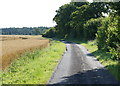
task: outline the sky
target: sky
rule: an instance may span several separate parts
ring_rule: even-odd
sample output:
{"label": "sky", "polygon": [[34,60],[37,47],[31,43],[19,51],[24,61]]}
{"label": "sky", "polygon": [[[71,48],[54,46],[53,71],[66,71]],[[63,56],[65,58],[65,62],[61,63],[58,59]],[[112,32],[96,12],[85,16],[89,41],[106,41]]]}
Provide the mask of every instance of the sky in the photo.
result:
{"label": "sky", "polygon": [[49,27],[56,26],[54,25],[57,23],[53,22],[53,17],[54,17],[56,13],[55,11],[59,9],[59,7],[70,2],[72,0],[0,0],[0,28],[13,27],[32,27],[45,26]]}

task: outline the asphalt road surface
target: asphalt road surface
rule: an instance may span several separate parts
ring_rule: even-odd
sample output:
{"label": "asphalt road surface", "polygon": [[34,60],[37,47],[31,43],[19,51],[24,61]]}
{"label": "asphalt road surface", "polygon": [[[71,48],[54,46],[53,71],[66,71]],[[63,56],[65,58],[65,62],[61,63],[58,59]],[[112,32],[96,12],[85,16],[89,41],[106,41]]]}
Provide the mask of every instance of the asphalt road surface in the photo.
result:
{"label": "asphalt road surface", "polygon": [[49,84],[53,85],[55,84],[59,84],[63,85],[68,84],[89,84],[87,85],[96,84],[111,84],[117,86],[119,86],[118,82],[110,73],[107,69],[105,69],[103,65],[101,65],[99,61],[89,52],[88,52],[86,48],[80,45],[72,43],[66,43],[66,51],[58,65],[53,74],[51,78],[48,83]]}

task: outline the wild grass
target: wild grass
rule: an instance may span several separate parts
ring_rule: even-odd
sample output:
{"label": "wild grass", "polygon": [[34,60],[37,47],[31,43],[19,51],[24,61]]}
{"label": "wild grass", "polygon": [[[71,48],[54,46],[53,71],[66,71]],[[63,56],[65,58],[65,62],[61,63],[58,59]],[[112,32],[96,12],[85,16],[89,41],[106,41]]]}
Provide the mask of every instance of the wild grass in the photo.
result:
{"label": "wild grass", "polygon": [[[120,63],[118,61],[114,60],[112,60],[110,52],[107,52],[103,50],[98,50],[98,49],[97,45],[96,40],[86,41],[87,40],[82,40],[82,41],[78,39],[60,39],[58,38],[60,40],[65,40],[71,42],[72,42],[83,45],[84,46],[98,59],[101,63],[102,64],[106,67],[117,80],[120,81],[120,73],[119,75],[120,69]],[[56,39],[57,39],[57,38],[53,38]]]}
{"label": "wild grass", "polygon": [[94,41],[89,41],[85,43],[80,43],[87,48],[94,56],[96,56],[97,59],[111,72],[113,76],[115,76],[116,79],[120,81],[120,73],[119,75],[120,69],[120,65],[118,61],[114,60],[111,59],[111,55],[110,52],[107,52],[103,50],[98,50],[96,43],[95,39]]}
{"label": "wild grass", "polygon": [[0,86],[2,85],[2,70],[0,68]]}
{"label": "wild grass", "polygon": [[53,41],[51,42],[49,47],[41,50],[36,50],[32,52],[28,52],[23,55],[18,59],[14,60],[14,61],[8,69],[4,70],[2,76],[3,80],[3,84],[46,84],[50,78],[53,72],[61,57],[65,49],[65,44],[58,41]]}
{"label": "wild grass", "polygon": [[[2,63],[2,69],[3,69],[7,68],[12,61],[18,57],[18,55],[20,55],[26,52],[31,51],[37,49],[41,49],[47,47],[49,43],[49,40],[47,39],[42,39],[42,36],[40,39],[40,36],[32,36],[20,35],[22,36],[18,35],[9,35],[7,36],[0,36],[4,39],[4,37],[5,37],[5,40],[2,40],[1,39],[0,43],[2,43],[2,46],[0,46],[0,50],[2,50],[2,53],[0,53],[0,56],[2,56],[2,58],[0,58],[0,68]],[[15,38],[17,37],[18,39]]]}

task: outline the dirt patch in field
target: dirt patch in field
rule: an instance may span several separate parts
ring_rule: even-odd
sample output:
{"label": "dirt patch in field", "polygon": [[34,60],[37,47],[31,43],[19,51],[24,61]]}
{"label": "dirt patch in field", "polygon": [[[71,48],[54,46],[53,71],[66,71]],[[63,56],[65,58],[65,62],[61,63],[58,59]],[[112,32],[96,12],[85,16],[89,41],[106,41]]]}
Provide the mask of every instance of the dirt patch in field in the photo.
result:
{"label": "dirt patch in field", "polygon": [[9,66],[14,59],[18,57],[18,55],[23,54],[24,52],[33,50],[37,49],[41,49],[47,47],[49,43],[49,40],[43,39],[39,37],[41,36],[35,36],[37,37],[33,36],[23,36],[25,35],[19,36],[15,36],[16,35],[12,36],[1,36],[0,38],[2,38],[0,41],[1,45],[0,48],[2,53],[0,53],[0,57],[1,55],[2,57],[0,60],[1,61],[3,62],[0,62],[1,65],[0,65],[2,68],[3,69]]}

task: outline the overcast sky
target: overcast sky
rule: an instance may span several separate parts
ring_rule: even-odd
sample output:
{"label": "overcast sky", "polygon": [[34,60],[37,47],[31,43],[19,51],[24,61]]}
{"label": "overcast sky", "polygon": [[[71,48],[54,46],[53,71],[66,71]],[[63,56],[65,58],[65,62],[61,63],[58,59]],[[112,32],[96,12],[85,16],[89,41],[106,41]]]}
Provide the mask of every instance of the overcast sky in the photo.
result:
{"label": "overcast sky", "polygon": [[65,4],[70,2],[72,0],[0,0],[0,28],[11,27],[29,27],[46,26],[53,26],[56,24],[53,21],[53,17],[54,17],[56,13],[55,11],[58,10],[61,5]]}

